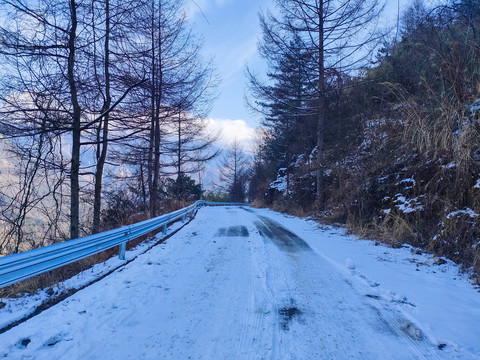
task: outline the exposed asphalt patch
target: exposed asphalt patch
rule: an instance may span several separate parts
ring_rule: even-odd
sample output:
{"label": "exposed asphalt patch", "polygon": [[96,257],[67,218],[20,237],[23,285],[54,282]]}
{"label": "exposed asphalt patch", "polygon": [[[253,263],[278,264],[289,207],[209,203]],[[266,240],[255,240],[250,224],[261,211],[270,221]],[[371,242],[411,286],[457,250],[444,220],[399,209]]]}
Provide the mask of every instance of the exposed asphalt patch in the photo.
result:
{"label": "exposed asphalt patch", "polygon": [[261,236],[268,238],[280,249],[289,253],[294,253],[304,251],[311,251],[310,246],[302,239],[295,234],[288,230],[278,223],[268,218],[262,216],[258,216],[261,221],[256,221],[255,224],[260,233]]}
{"label": "exposed asphalt patch", "polygon": [[29,338],[23,338],[25,339],[21,339],[17,344],[17,348],[18,347],[22,349],[25,349],[29,344],[31,341],[31,339]]}
{"label": "exposed asphalt patch", "polygon": [[217,232],[216,236],[238,237],[249,237],[249,234],[248,229],[244,226],[233,226],[225,228],[220,228]]}
{"label": "exposed asphalt patch", "polygon": [[292,320],[296,317],[300,316],[302,313],[298,308],[294,307],[284,307],[286,308],[279,309],[278,313],[282,318],[281,326],[283,330],[288,331],[289,331],[289,325]]}

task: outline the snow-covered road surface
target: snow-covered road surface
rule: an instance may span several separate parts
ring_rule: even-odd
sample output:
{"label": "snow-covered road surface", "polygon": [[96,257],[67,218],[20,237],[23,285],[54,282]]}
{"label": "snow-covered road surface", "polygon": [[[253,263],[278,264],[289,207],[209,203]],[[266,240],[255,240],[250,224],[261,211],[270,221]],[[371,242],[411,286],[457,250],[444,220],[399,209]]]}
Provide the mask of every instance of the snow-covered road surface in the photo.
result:
{"label": "snow-covered road surface", "polygon": [[[480,349],[478,326],[480,318],[480,295],[465,281],[461,279],[461,287],[467,296],[461,312],[453,309],[442,309],[452,317],[453,332],[443,328],[442,315],[435,319],[429,314],[423,302],[430,294],[418,295],[419,299],[396,295],[389,281],[397,275],[363,274],[361,264],[368,255],[353,260],[344,254],[329,256],[324,251],[332,237],[346,245],[355,241],[332,228],[319,229],[314,223],[265,210],[230,207],[202,208],[193,221],[165,243],[157,246],[116,272],[20,325],[0,335],[0,358],[17,359],[383,359],[476,359]],[[410,266],[413,289],[420,278],[424,288],[430,288],[417,264],[405,264],[400,260],[392,262],[391,273],[398,272],[394,265]],[[432,270],[432,283],[443,284]],[[386,248],[370,245],[365,252]],[[382,266],[387,262],[376,256],[376,262]],[[439,306],[437,299],[431,299],[432,306]],[[468,320],[463,324],[462,312]],[[365,265],[366,272],[373,267]],[[408,254],[411,250],[399,249]]]}

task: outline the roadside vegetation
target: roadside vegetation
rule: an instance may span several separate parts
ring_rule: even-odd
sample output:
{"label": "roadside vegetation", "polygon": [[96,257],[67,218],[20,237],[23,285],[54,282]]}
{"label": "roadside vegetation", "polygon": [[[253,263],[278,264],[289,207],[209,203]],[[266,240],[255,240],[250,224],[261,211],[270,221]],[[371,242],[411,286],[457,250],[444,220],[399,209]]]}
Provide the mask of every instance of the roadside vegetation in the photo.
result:
{"label": "roadside vegetation", "polygon": [[[384,37],[367,36],[360,49],[348,41],[328,40],[332,32],[318,33],[322,25],[328,29],[328,14],[324,16],[325,23],[312,24],[310,28],[301,25],[301,20],[312,8],[313,1],[278,1],[284,11],[280,16],[264,15],[260,18],[265,33],[259,50],[270,63],[268,78],[263,80],[256,74],[250,74],[250,105],[264,114],[262,142],[256,151],[251,179],[250,197],[256,206],[266,206],[300,215],[312,215],[324,221],[345,226],[361,236],[381,239],[396,247],[408,243],[457,262],[480,274],[480,142],[479,132],[480,100],[480,5],[475,0],[448,1],[441,6],[429,7],[420,0],[415,0],[401,16],[398,26]],[[374,1],[339,1],[347,9],[365,9],[357,15],[364,16]],[[353,49],[362,54],[376,55],[372,58],[361,59],[358,55],[338,62],[340,55]],[[355,18],[343,28],[355,27],[359,19]],[[324,1],[330,11],[334,14],[334,2]],[[369,50],[366,46],[377,40],[376,51]],[[326,44],[344,46],[332,52]],[[325,67],[319,71],[318,64],[323,54]],[[373,19],[366,17],[364,22],[370,24]],[[325,87],[319,96],[319,86]]]}

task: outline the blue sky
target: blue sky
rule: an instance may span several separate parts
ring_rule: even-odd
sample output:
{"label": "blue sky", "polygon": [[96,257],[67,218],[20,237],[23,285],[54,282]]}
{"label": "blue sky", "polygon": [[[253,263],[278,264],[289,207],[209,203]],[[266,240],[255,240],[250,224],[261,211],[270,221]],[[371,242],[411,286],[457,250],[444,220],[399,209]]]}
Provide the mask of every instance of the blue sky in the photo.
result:
{"label": "blue sky", "polygon": [[244,120],[250,126],[254,127],[258,126],[257,116],[253,115],[245,108],[243,99],[246,83],[244,75],[244,68],[246,63],[254,67],[261,66],[261,60],[257,54],[257,44],[260,34],[260,29],[258,19],[258,13],[261,7],[266,8],[273,4],[273,0],[195,0],[196,4],[202,9],[203,14],[193,6],[195,12],[193,18],[196,27],[205,40],[204,47],[204,55],[213,56],[217,70],[222,80],[219,90],[220,94],[210,114],[210,118],[221,119]]}

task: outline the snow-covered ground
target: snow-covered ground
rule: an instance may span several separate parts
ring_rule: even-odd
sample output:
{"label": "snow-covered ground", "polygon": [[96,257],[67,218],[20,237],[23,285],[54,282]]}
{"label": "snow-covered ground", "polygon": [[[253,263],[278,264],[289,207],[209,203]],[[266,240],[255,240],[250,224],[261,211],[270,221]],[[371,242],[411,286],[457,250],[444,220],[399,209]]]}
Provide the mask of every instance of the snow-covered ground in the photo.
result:
{"label": "snow-covered ground", "polygon": [[107,277],[84,289],[39,315],[0,335],[0,357],[10,359],[386,359],[480,359],[480,295],[451,262],[434,266],[435,259],[410,248],[393,249],[344,235],[344,230],[320,226],[314,222],[287,216],[267,210],[216,207],[201,209],[193,221],[164,243],[155,247]]}
{"label": "snow-covered ground", "polygon": [[[156,238],[150,238],[142,242],[132,249],[126,250],[125,260],[120,260],[118,256],[113,257],[104,262],[99,263],[88,269],[65,281],[60,282],[54,286],[38,290],[35,294],[29,294],[25,296],[12,298],[0,298],[2,305],[0,309],[0,329],[3,329],[18,321],[20,321],[34,313],[37,309],[42,307],[44,303],[54,298],[59,298],[84,287],[96,281],[122,266],[147,251],[164,237],[160,232]],[[172,235],[185,224],[178,221],[169,226],[166,236]]]}

